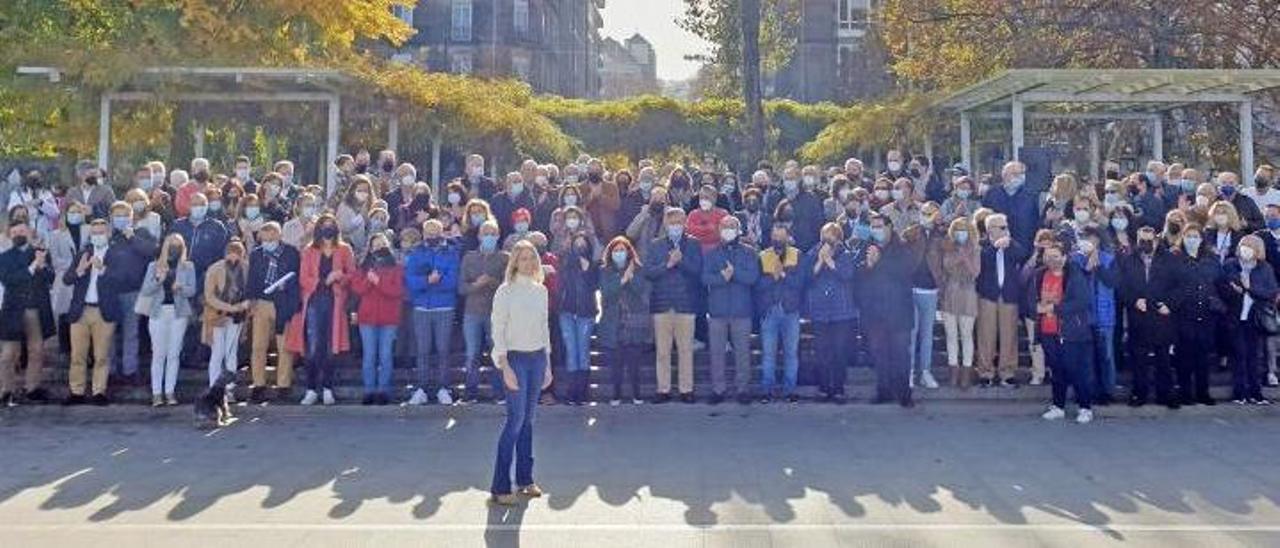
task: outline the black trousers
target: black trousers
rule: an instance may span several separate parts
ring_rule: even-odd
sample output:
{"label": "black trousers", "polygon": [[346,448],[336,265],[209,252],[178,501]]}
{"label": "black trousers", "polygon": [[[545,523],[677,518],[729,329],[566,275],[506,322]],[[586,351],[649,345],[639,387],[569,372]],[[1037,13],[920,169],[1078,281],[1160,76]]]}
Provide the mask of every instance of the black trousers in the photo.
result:
{"label": "black trousers", "polygon": [[1174,383],[1174,371],[1171,365],[1169,345],[1151,344],[1146,341],[1137,341],[1131,340],[1130,354],[1133,360],[1132,375],[1132,382],[1133,386],[1132,395],[1137,399],[1146,400],[1151,392],[1151,379],[1154,371],[1156,398],[1163,402],[1173,395]]}
{"label": "black trousers", "polygon": [[1212,323],[1207,323],[1195,328],[1184,328],[1180,330],[1180,336],[1176,350],[1176,359],[1179,388],[1183,401],[1201,401],[1209,399],[1209,375],[1217,347],[1214,327]]}
{"label": "black trousers", "polygon": [[652,363],[652,359],[645,360],[646,346],[623,344],[609,351],[609,363],[614,399],[623,399],[623,384],[629,376],[632,398],[640,398],[639,377],[639,367],[641,363]]}
{"label": "black trousers", "polygon": [[871,322],[865,324],[871,356],[877,373],[876,388],[876,399],[904,402],[911,398],[911,390],[908,383],[908,372],[910,367],[909,352],[910,329],[904,328],[895,329]]}
{"label": "black trousers", "polygon": [[855,342],[855,323],[851,320],[828,322],[812,322],[815,340],[822,342],[816,347],[819,355],[820,381],[820,390],[825,394],[833,396],[844,395],[850,358]]}

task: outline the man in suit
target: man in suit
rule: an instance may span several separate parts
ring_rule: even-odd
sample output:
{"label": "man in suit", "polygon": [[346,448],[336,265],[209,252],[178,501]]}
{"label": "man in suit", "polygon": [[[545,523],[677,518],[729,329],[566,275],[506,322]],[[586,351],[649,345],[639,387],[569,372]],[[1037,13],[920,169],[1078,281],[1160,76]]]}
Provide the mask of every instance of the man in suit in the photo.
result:
{"label": "man in suit", "polygon": [[252,402],[262,402],[268,400],[266,378],[267,352],[272,341],[276,343],[278,355],[276,367],[276,398],[288,398],[292,383],[294,356],[285,349],[284,330],[300,306],[298,280],[288,280],[274,287],[286,274],[299,272],[300,255],[297,249],[280,241],[281,235],[280,225],[274,222],[267,222],[258,231],[259,246],[250,254],[247,293],[248,298],[252,300],[251,361],[252,390],[250,398]]}
{"label": "man in suit", "polygon": [[[13,246],[0,255],[0,284],[4,289],[3,305],[0,309],[0,408],[21,400],[40,404],[48,399],[47,393],[41,386],[44,360],[43,343],[56,332],[49,289],[55,277],[46,250],[31,244],[30,226],[10,221],[8,235]],[[24,386],[18,389],[15,369],[25,342],[28,360]]]}
{"label": "man in suit", "polygon": [[[111,297],[118,283],[114,278],[121,269],[114,262],[119,255],[109,255],[111,229],[105,219],[96,219],[90,223],[89,245],[82,250],[77,259],[63,276],[64,282],[73,287],[73,297],[67,316],[71,326],[71,354],[69,378],[70,394],[64,404],[75,405],[89,402],[99,406],[108,405],[107,386],[111,345],[116,325],[121,316],[120,301]],[[92,346],[94,362],[91,385],[86,387],[86,376],[89,352]],[[92,396],[87,400],[86,388],[91,388]]]}

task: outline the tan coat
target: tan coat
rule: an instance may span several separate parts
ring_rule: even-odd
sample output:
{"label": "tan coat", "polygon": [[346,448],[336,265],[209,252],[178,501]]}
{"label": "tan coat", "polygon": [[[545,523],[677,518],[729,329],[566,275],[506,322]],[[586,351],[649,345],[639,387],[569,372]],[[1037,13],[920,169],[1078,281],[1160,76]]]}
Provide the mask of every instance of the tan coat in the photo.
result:
{"label": "tan coat", "polygon": [[[238,311],[235,306],[239,303],[226,303],[219,298],[227,281],[227,271],[225,259],[214,263],[206,272],[203,299],[201,342],[207,345],[212,343],[213,328],[225,320],[227,314]],[[243,286],[247,288],[248,264],[243,264],[240,268]]]}

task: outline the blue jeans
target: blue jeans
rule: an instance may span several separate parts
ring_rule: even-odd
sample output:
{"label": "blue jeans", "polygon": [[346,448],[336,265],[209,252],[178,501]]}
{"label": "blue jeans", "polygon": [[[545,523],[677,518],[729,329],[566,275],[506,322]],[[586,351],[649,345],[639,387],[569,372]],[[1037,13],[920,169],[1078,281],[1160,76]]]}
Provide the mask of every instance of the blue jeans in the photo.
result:
{"label": "blue jeans", "polygon": [[437,387],[448,387],[448,361],[451,350],[451,342],[454,314],[453,309],[427,310],[413,309],[414,336],[416,348],[416,365],[417,387],[425,392],[430,392],[429,358],[434,348],[438,356],[437,377]]}
{"label": "blue jeans", "polygon": [[[489,315],[464,314],[463,321],[463,331],[465,346],[466,361],[465,386],[467,397],[473,397],[477,395],[480,374],[478,360],[482,354],[492,348],[492,330]],[[494,397],[499,398],[503,391],[501,375],[494,368],[491,380]]]}
{"label": "blue jeans", "polygon": [[561,313],[559,319],[561,333],[565,348],[565,370],[569,372],[587,371],[589,367],[590,340],[594,324],[594,318],[565,313]]}
{"label": "blue jeans", "polygon": [[134,311],[139,292],[118,294],[122,317],[115,332],[116,342],[111,358],[112,362],[111,370],[126,375],[132,375],[139,372],[139,335],[140,327],[139,316]]}
{"label": "blue jeans", "polygon": [[767,396],[775,384],[775,375],[779,338],[782,339],[784,358],[784,378],[783,391],[784,395],[790,395],[796,389],[799,363],[798,355],[800,332],[799,313],[787,313],[780,307],[775,307],[766,313],[760,324],[760,331],[762,342],[762,389]]}
{"label": "blue jeans", "polygon": [[362,342],[362,376],[364,391],[366,395],[373,393],[387,393],[390,388],[393,364],[393,354],[397,332],[397,326],[360,325],[359,329]]}
{"label": "blue jeans", "polygon": [[910,355],[912,376],[918,371],[929,371],[932,365],[933,345],[939,295],[938,290],[923,292],[913,289],[914,319],[909,350]]}
{"label": "blue jeans", "polygon": [[516,484],[523,487],[533,484],[533,420],[548,361],[545,349],[534,352],[508,352],[508,364],[518,380],[519,388],[514,391],[507,391],[507,416],[499,439],[495,467],[490,492],[498,496],[512,493],[510,472],[514,453],[516,473]]}
{"label": "blue jeans", "polygon": [[1116,385],[1116,369],[1114,344],[1115,326],[1100,326],[1094,328],[1094,358],[1096,366],[1097,381],[1095,389],[1098,396],[1109,396]]}

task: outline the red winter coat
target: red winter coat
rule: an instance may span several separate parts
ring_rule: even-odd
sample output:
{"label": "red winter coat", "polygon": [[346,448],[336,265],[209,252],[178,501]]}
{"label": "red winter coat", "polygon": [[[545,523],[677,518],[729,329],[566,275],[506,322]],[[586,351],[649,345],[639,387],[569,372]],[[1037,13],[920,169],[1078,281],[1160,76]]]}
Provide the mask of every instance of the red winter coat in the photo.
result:
{"label": "red winter coat", "polygon": [[[383,326],[398,326],[400,322],[401,304],[404,295],[403,278],[403,266],[391,265],[362,269],[350,279],[351,289],[360,297],[357,313],[358,323],[362,325]],[[377,285],[369,281],[367,275],[371,270],[376,273],[379,279]]]}

